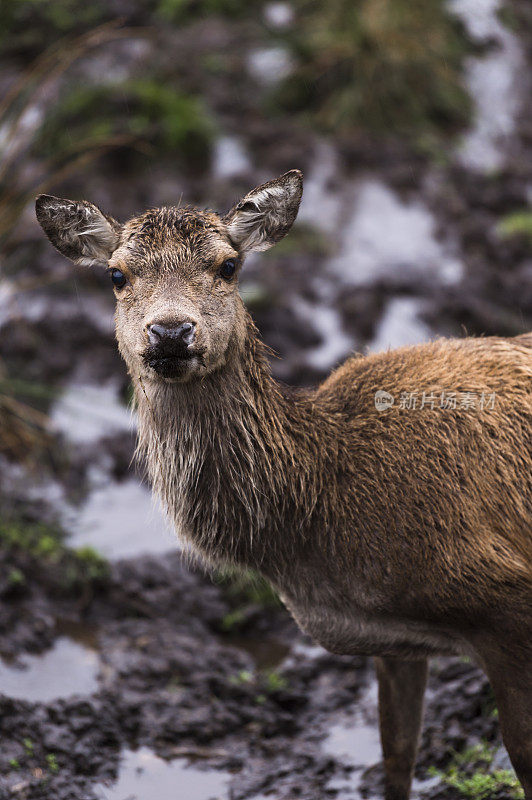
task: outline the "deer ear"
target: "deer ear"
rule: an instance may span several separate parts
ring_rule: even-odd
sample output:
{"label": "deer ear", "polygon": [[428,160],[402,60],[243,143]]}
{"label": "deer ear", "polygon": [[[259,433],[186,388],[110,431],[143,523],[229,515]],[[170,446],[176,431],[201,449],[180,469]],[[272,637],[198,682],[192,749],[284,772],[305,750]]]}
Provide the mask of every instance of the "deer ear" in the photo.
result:
{"label": "deer ear", "polygon": [[302,175],[299,170],[291,170],[275,180],[270,181],[254,189],[245,196],[224,218],[230,238],[241,252],[261,251],[267,250],[285,236],[290,229],[297,215],[303,191]]}
{"label": "deer ear", "polygon": [[77,264],[84,266],[91,266],[95,264],[105,264],[118,246],[120,230],[120,225],[113,219],[105,215],[94,205],[86,201],[75,201],[42,194],[36,200],[36,215],[38,221],[51,242],[58,251]]}

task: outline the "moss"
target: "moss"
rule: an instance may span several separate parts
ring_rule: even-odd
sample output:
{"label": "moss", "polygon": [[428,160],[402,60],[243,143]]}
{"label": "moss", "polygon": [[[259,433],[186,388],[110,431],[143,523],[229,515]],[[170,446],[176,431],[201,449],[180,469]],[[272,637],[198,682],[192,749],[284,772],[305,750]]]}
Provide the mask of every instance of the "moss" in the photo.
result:
{"label": "moss", "polygon": [[450,765],[443,771],[433,769],[429,770],[430,774],[439,777],[443,783],[456,791],[458,797],[467,800],[492,800],[502,794],[519,800],[524,797],[524,793],[513,771],[500,769],[492,770],[494,751],[486,744],[481,744],[467,750],[460,754],[456,754]]}
{"label": "moss", "polygon": [[416,140],[421,131],[437,136],[460,130],[470,119],[471,103],[463,84],[463,58],[472,48],[459,21],[449,13],[443,0],[331,0],[326,4],[311,0],[296,0],[297,23],[286,40],[293,53],[296,68],[279,87],[274,99],[286,111],[301,113],[306,119],[321,130],[351,134],[355,130],[402,135]]}

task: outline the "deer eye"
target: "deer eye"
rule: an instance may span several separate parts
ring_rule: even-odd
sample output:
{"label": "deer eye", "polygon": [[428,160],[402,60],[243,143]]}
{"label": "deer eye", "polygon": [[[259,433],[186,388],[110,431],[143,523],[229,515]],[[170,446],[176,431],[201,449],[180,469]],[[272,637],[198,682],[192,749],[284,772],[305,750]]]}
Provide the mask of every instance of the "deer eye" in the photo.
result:
{"label": "deer eye", "polygon": [[119,289],[123,287],[126,283],[127,279],[123,272],[118,269],[113,269],[111,272],[111,280],[115,288]]}
{"label": "deer eye", "polygon": [[233,277],[236,271],[237,267],[237,263],[236,259],[226,259],[222,264],[220,268],[220,274],[224,279],[229,280]]}

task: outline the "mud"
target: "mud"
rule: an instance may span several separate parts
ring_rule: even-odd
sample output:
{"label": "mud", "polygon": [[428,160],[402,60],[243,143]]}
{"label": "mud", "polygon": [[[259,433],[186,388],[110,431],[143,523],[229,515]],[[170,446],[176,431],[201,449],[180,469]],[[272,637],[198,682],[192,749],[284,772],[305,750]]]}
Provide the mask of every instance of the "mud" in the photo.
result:
{"label": "mud", "polygon": [[[59,568],[17,548],[0,552],[0,798],[67,800],[182,798],[186,800],[298,800],[376,798],[382,796],[382,771],[378,746],[375,680],[371,660],[331,656],[304,638],[282,608],[262,604],[184,562],[133,461],[134,431],[127,409],[129,382],[113,341],[111,292],[103,275],[71,271],[33,228],[16,239],[0,304],[0,359],[10,375],[22,384],[21,396],[50,416],[51,447],[34,463],[21,465],[0,457],[0,495],[3,518],[61,526],[71,547],[92,545],[111,561],[108,575],[65,588]],[[225,208],[250,186],[296,165],[306,172],[305,198],[292,249],[283,247],[247,264],[242,291],[267,343],[282,357],[271,364],[276,377],[300,385],[316,382],[350,350],[380,349],[444,334],[515,334],[532,328],[532,276],[530,244],[521,237],[505,240],[497,231],[502,217],[529,204],[532,181],[532,109],[516,102],[504,141],[488,140],[497,169],[483,173],[462,149],[439,162],[396,143],[375,143],[363,137],[329,143],[286,119],[262,119],[256,112],[257,66],[268,58],[253,26],[209,19],[159,45],[159,58],[171,51],[186,81],[195,86],[197,53],[235,47],[233,70],[213,77],[206,91],[224,126],[210,166],[173,176],[171,165],[157,164],[131,178],[130,162],[107,175],[105,165],[88,175],[85,194],[122,219],[142,207],[180,198]],[[432,665],[425,722],[416,774],[415,797],[455,800],[462,796],[429,774],[430,766],[445,770],[456,752],[488,742],[506,769],[489,682],[473,664],[455,659],[436,659]],[[290,7],[274,2],[269,14],[289,25]],[[532,60],[532,38],[520,31],[521,58]],[[503,789],[491,800],[510,800],[513,794]],[[516,13],[528,14],[525,4],[515,3]]]}

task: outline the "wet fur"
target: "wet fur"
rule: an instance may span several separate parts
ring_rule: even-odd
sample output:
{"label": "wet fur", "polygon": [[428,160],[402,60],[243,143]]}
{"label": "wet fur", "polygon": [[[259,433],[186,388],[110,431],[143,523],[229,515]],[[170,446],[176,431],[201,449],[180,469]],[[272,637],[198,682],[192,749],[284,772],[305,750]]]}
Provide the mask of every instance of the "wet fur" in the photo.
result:
{"label": "wet fur", "polygon": [[[218,265],[225,258],[243,259],[247,250],[264,250],[280,239],[291,227],[301,196],[301,174],[293,171],[250,192],[224,217],[187,208],[153,209],[121,226],[90,203],[40,196],[36,215],[55,247],[77,263],[107,262],[127,275],[129,288],[118,297],[116,321],[118,345],[132,376],[139,415],[139,452],[145,460],[155,489],[181,537],[206,563],[250,566],[269,578],[302,628],[331,652],[377,654],[380,716],[386,778],[385,800],[406,800],[409,794],[422,716],[427,656],[439,653],[472,653],[486,669],[495,693],[503,737],[528,799],[532,798],[532,337],[446,340],[348,360],[315,391],[295,392],[282,387],[271,377],[268,354],[235,288],[219,278]],[[178,381],[165,380],[151,369],[145,330],[149,321],[195,319],[200,356]],[[444,392],[496,393],[495,408],[401,410],[397,401],[403,391],[439,395]],[[379,413],[374,403],[377,390],[389,391],[396,399],[394,407]]]}
{"label": "wet fur", "polygon": [[[244,358],[240,353],[222,372],[207,376],[198,392],[196,385],[137,385],[140,428],[139,448],[147,457],[150,475],[181,536],[210,561],[242,564],[263,572],[277,587],[301,625],[331,651],[409,656],[469,649],[479,630],[530,631],[532,600],[532,338],[446,340],[348,361],[316,391],[294,397],[272,381],[265,351],[249,318]],[[497,393],[495,410],[375,410],[374,394],[381,387],[395,395],[412,390]]]}

